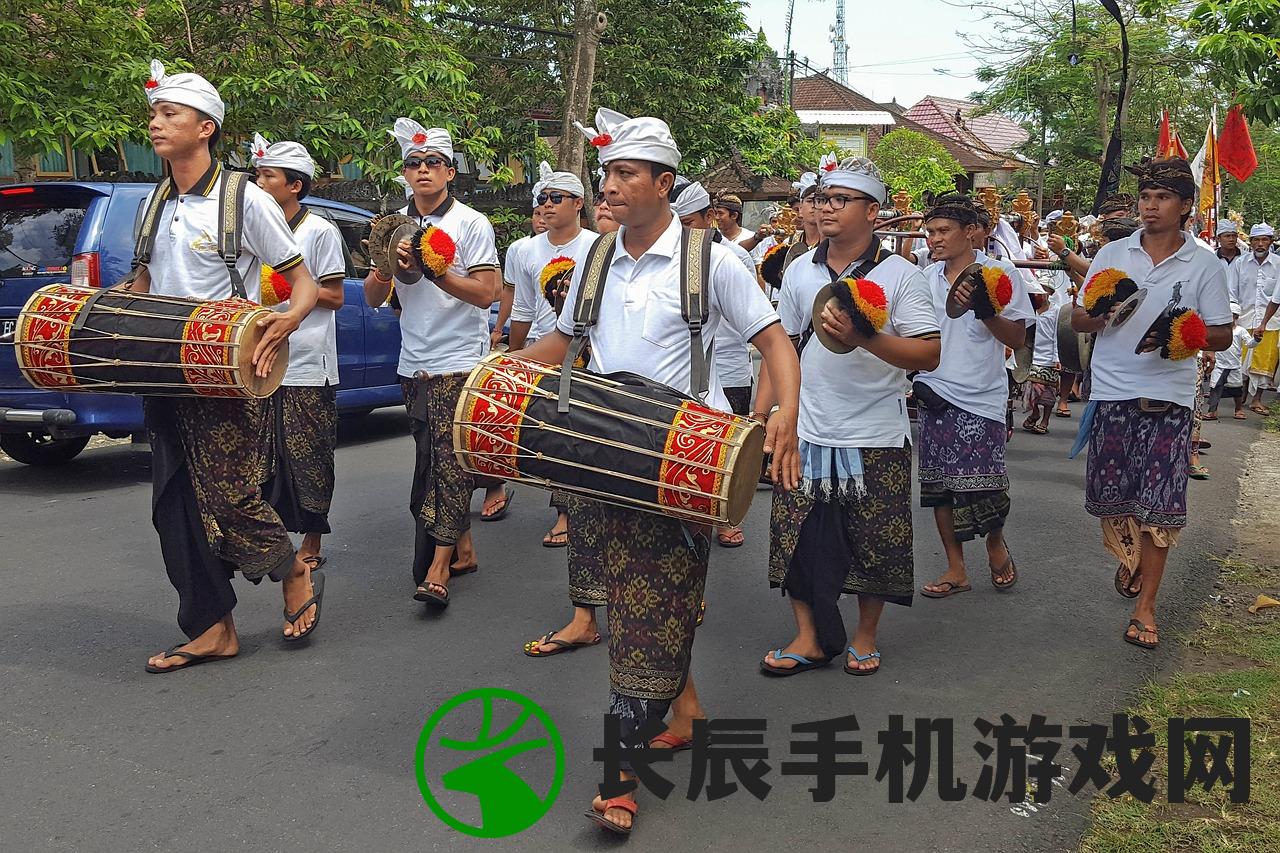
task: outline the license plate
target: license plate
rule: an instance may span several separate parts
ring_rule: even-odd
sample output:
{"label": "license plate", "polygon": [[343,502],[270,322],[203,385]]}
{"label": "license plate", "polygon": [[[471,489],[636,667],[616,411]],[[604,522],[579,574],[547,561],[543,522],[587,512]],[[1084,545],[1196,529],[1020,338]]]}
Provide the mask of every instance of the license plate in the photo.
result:
{"label": "license plate", "polygon": [[0,320],[0,337],[9,336],[14,330],[16,321],[12,319]]}

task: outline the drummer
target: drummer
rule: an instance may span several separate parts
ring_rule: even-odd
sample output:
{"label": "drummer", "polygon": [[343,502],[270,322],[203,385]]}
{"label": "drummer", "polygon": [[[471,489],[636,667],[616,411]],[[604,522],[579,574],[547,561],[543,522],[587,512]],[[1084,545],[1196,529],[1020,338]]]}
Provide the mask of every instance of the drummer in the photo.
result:
{"label": "drummer", "polygon": [[[159,536],[167,573],[179,596],[178,623],[190,640],[150,657],[145,668],[150,673],[166,673],[236,656],[240,648],[232,615],[237,599],[230,580],[236,570],[255,583],[266,577],[282,582],[285,615],[283,638],[293,641],[309,635],[318,623],[324,577],[296,554],[282,521],[258,488],[272,431],[268,401],[202,397],[147,397],[143,406],[152,453],[153,479],[152,520]],[[260,321],[263,336],[253,356],[257,376],[269,375],[280,346],[308,315],[317,300],[317,285],[302,261],[298,244],[279,206],[258,186],[246,185],[240,219],[243,249],[231,268],[215,250],[225,186],[223,168],[213,157],[226,109],[216,89],[198,73],[167,75],[161,62],[153,61],[145,92],[150,105],[149,131],[156,154],[166,162],[171,182],[158,217],[152,254],[128,285],[133,291],[208,301],[226,299],[239,289],[256,302],[260,297],[260,267],[268,263],[293,290],[289,308]]]}
{"label": "drummer", "polygon": [[818,214],[814,200],[816,196],[818,176],[812,171],[803,173],[799,181],[792,183],[798,195],[799,203],[797,210],[797,237],[788,248],[784,261],[783,272],[799,257],[814,249],[822,238],[818,226]]}
{"label": "drummer", "polygon": [[[304,265],[319,284],[318,304],[290,337],[289,364],[281,388],[271,397],[276,429],[273,477],[264,489],[288,530],[304,534],[298,556],[318,569],[327,561],[320,553],[322,535],[330,532],[328,514],[334,489],[337,434],[336,390],[339,380],[336,338],[336,312],[343,306],[346,266],[342,237],[336,226],[325,218],[311,214],[301,202],[309,194],[316,164],[304,146],[294,141],[271,144],[256,134],[250,159],[257,172],[257,184],[278,202],[302,252]],[[274,291],[269,268],[263,268],[263,302],[287,311],[290,294],[267,295]]]}
{"label": "drummer", "polygon": [[[1017,581],[1017,568],[1005,542],[1004,528],[1010,507],[1006,466],[1008,380],[1005,368],[1005,348],[1016,350],[1024,344],[1027,324],[1035,322],[1024,280],[1009,262],[992,258],[972,247],[981,211],[967,196],[953,195],[940,197],[924,218],[931,256],[938,260],[924,272],[935,301],[942,337],[940,366],[920,374],[915,383],[919,430],[919,473],[922,506],[932,508],[948,564],[942,576],[921,588],[924,597],[943,598],[971,590],[962,543],[984,536],[993,587],[1008,591]],[[960,283],[951,298],[952,283],[974,262],[1003,273],[1009,280],[1008,300],[996,314],[981,319],[975,314],[974,285],[969,279]],[[946,310],[950,298],[963,313],[953,318]]]}
{"label": "drummer", "polygon": [[[621,224],[618,246],[600,286],[606,287],[598,322],[588,330],[594,372],[630,371],[686,393],[695,391],[690,354],[691,335],[680,313],[681,227],[668,202],[681,155],[666,123],[653,117],[630,118],[602,107],[596,114],[596,130],[586,130],[607,172],[602,189],[613,217]],[[706,530],[663,515],[603,505],[601,546],[604,550],[610,636],[610,713],[620,716],[623,740],[631,740],[642,727],[658,728],[676,696],[681,695],[669,732],[673,737],[692,738],[692,720],[703,716],[688,669],[696,619],[705,584],[709,549]],[[795,353],[762,291],[736,258],[722,246],[712,245],[707,291],[709,310],[705,340],[712,340],[719,325],[724,322],[755,344],[771,367],[782,401],[769,426],[766,448],[774,451],[775,479],[791,487],[798,478],[795,431],[799,369]],[[605,826],[628,832],[635,816],[634,775],[626,768],[619,786],[604,786],[590,813]],[[522,353],[531,359],[559,365],[566,356],[573,331],[573,313],[584,267],[579,266],[557,329]],[[705,402],[718,409],[728,408],[712,363]]]}
{"label": "drummer", "polygon": [[[399,117],[390,132],[401,147],[404,174],[414,193],[402,211],[422,227],[432,225],[444,231],[456,245],[456,256],[446,272],[434,281],[419,274],[411,259],[412,248],[407,240],[399,243],[395,290],[402,306],[400,322],[402,340],[398,371],[417,451],[410,506],[415,522],[414,599],[440,608],[449,605],[449,578],[475,571],[478,564],[470,530],[469,505],[476,480],[459,466],[453,452],[453,413],[468,374],[489,349],[488,309],[499,296],[500,280],[494,230],[486,217],[452,197],[449,186],[456,174],[453,142],[446,129],[426,129],[413,119]],[[373,269],[364,282],[366,302],[373,307],[385,303],[393,284]]]}

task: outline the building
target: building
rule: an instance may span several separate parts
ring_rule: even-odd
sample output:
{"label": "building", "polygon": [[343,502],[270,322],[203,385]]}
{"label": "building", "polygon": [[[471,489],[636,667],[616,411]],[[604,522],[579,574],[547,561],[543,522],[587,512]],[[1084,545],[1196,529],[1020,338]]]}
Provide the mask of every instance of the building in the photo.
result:
{"label": "building", "polygon": [[1020,153],[1019,149],[1029,141],[1029,134],[1021,125],[1006,116],[993,112],[984,112],[982,105],[973,102],[936,96],[927,96],[907,110],[904,117],[975,152],[986,159],[998,163],[994,168],[974,174],[974,186],[1008,186],[1012,173],[1032,163]]}

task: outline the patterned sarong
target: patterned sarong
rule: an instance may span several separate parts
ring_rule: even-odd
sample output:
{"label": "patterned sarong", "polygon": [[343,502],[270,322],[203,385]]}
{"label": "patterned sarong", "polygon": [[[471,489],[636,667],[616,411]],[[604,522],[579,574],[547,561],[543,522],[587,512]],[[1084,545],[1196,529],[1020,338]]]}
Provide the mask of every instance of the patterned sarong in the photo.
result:
{"label": "patterned sarong", "polygon": [[454,452],[453,431],[454,411],[469,374],[459,373],[415,379],[400,378],[416,449],[414,477],[411,491],[410,510],[420,528],[419,532],[437,545],[453,545],[470,527],[469,512],[474,483],[473,476],[459,466]]}
{"label": "patterned sarong", "polygon": [[965,542],[1002,529],[1010,509],[1005,454],[1007,436],[1006,425],[966,411],[948,403],[939,408],[920,407],[918,411],[919,439],[919,475],[922,507],[949,506],[953,508],[955,534],[958,541]]}
{"label": "patterned sarong", "polygon": [[568,586],[569,596],[573,605],[583,607],[605,606],[608,602],[605,580],[605,531],[600,509],[601,503],[567,493],[561,493],[568,516],[568,544],[567,549],[569,582]]}
{"label": "patterned sarong", "polygon": [[334,489],[337,434],[336,388],[326,386],[283,386],[270,398],[274,419],[274,439],[272,445],[272,475],[263,490],[288,530],[300,533],[329,534],[330,528],[327,517]]}
{"label": "patterned sarong", "polygon": [[1186,525],[1188,471],[1191,448],[1192,412],[1187,407],[1172,405],[1164,413],[1142,412],[1138,400],[1099,401],[1089,431],[1086,482],[1086,511],[1099,518],[1131,516],[1141,525],[1168,528],[1182,528]]}

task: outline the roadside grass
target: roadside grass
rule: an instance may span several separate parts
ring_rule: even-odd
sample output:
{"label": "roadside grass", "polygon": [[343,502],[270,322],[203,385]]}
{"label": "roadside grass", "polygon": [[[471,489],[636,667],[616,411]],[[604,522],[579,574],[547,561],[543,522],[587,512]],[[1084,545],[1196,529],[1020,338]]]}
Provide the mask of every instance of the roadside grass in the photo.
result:
{"label": "roadside grass", "polygon": [[1280,401],[1271,403],[1269,415],[1264,416],[1263,425],[1263,429],[1268,432],[1276,433],[1280,433]]}
{"label": "roadside grass", "polygon": [[[1189,640],[1179,673],[1143,687],[1129,711],[1150,722],[1157,741],[1154,775],[1158,781],[1157,799],[1146,805],[1127,795],[1114,800],[1100,794],[1093,803],[1093,823],[1081,843],[1082,853],[1274,853],[1280,849],[1280,608],[1263,609],[1252,615],[1245,610],[1261,592],[1280,598],[1280,566],[1259,566],[1232,559],[1211,558],[1220,566],[1220,582],[1201,615],[1201,625]],[[1227,791],[1219,785],[1207,792],[1198,786],[1187,792],[1186,804],[1167,803],[1167,743],[1165,722],[1170,717],[1248,717],[1251,721],[1250,802],[1231,804]]]}

